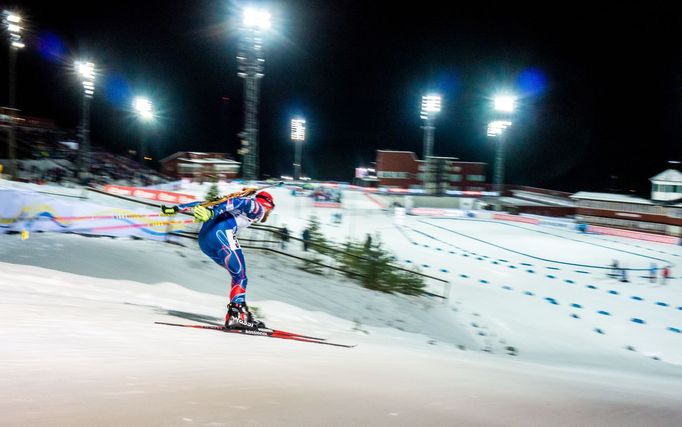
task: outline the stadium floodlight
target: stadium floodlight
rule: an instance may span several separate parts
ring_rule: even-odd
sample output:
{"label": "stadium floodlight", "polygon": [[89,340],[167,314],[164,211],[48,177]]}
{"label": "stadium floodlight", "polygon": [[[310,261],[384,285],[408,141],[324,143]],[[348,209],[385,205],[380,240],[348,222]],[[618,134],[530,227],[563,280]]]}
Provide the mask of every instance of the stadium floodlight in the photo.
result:
{"label": "stadium floodlight", "polygon": [[494,110],[509,113],[514,113],[516,106],[516,97],[507,95],[502,96],[498,96],[494,98]]}
{"label": "stadium floodlight", "polygon": [[495,161],[494,184],[494,190],[501,196],[503,195],[504,185],[504,172],[505,154],[506,134],[505,129],[513,124],[510,119],[511,115],[515,112],[516,106],[516,97],[511,95],[500,95],[493,98],[493,107],[496,115],[501,116],[496,120],[489,123],[487,134],[489,136],[496,137],[496,152]]}
{"label": "stadium floodlight", "polygon": [[263,71],[264,62],[262,33],[271,27],[271,16],[269,12],[263,9],[245,8],[243,12],[243,16],[238,56],[238,76],[244,79],[244,128],[240,135],[242,139],[242,146],[239,151],[242,156],[242,178],[247,179],[257,179],[259,174],[259,152],[258,135],[259,131],[258,118],[258,110],[260,87],[260,79],[264,76]]}
{"label": "stadium floodlight", "polygon": [[153,114],[152,104],[150,100],[144,97],[135,97],[133,104],[134,109],[140,118],[144,121],[148,121],[154,118],[154,112]]}
{"label": "stadium floodlight", "polygon": [[24,48],[25,44],[23,43],[21,33],[22,29],[21,24],[22,20],[21,16],[16,13],[9,11],[3,11],[3,23],[9,35],[9,56],[8,60],[9,70],[9,89],[8,110],[9,116],[8,141],[8,158],[9,156],[8,173],[12,179],[16,177],[16,121],[15,117],[16,111],[15,107],[16,103],[16,63],[18,50]]}
{"label": "stadium floodlight", "polygon": [[[150,100],[144,97],[136,97],[133,102],[133,107],[138,116],[142,122],[148,122],[154,119],[154,114],[152,104]],[[145,140],[144,129],[141,129],[140,138],[140,151],[138,156],[140,163],[144,163],[145,155],[144,156],[145,146]]]}
{"label": "stadium floodlight", "polygon": [[422,96],[421,118],[426,120],[438,113],[441,109],[441,96],[436,94]]}
{"label": "stadium floodlight", "polygon": [[246,27],[254,27],[262,29],[269,29],[271,25],[271,17],[270,13],[266,10],[251,8],[245,8],[243,16],[243,25]]}
{"label": "stadium floodlight", "polygon": [[433,182],[431,159],[433,155],[434,135],[435,128],[434,123],[435,116],[441,111],[441,96],[438,94],[429,94],[422,97],[420,116],[424,121],[423,155],[426,163],[426,167],[424,183],[428,186]]}
{"label": "stadium floodlight", "polygon": [[90,140],[89,136],[90,130],[90,99],[94,96],[95,84],[95,66],[92,62],[82,61],[75,61],[75,68],[82,80],[83,90],[81,134],[80,159],[80,173],[86,173],[89,171],[90,153]]}
{"label": "stadium floodlight", "polygon": [[487,133],[488,136],[497,136],[502,134],[506,128],[512,125],[512,121],[502,120],[497,120],[489,123]]}
{"label": "stadium floodlight", "polygon": [[4,13],[4,22],[8,32],[10,36],[10,48],[16,49],[20,49],[26,46],[25,45],[22,40],[21,33],[22,29],[21,25],[22,17],[14,12],[6,11]]}
{"label": "stadium floodlight", "polygon": [[294,143],[295,147],[295,160],[293,165],[294,167],[294,179],[296,180],[301,178],[301,154],[303,142],[305,141],[305,119],[300,118],[296,118],[291,120],[291,138]]}

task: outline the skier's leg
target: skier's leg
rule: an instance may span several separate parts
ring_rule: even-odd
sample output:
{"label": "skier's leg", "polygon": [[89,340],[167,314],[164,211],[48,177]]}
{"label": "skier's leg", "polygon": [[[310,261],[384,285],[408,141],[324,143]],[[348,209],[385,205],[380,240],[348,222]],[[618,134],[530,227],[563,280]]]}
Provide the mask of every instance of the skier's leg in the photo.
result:
{"label": "skier's leg", "polygon": [[231,276],[231,281],[230,302],[244,304],[247,283],[245,263],[243,253],[235,236],[232,230],[232,225],[231,220],[216,224],[213,229],[200,234],[199,243],[201,250],[215,262],[228,270]]}
{"label": "skier's leg", "polygon": [[230,296],[230,303],[236,303],[243,304],[245,301],[246,289],[248,281],[246,274],[246,267],[244,257],[241,248],[233,250],[226,248],[222,248],[223,253],[226,255],[224,259],[223,264],[230,273],[232,278]]}

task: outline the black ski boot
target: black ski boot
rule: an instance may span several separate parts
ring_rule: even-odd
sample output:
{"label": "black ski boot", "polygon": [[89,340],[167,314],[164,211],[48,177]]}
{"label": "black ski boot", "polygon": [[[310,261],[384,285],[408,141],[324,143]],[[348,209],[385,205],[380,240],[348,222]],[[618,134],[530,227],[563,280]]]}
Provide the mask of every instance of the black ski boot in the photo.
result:
{"label": "black ski boot", "polygon": [[225,324],[225,327],[229,329],[258,329],[267,328],[265,324],[261,321],[256,319],[254,315],[250,312],[246,303],[238,304],[240,303],[230,303],[227,308],[227,312]]}

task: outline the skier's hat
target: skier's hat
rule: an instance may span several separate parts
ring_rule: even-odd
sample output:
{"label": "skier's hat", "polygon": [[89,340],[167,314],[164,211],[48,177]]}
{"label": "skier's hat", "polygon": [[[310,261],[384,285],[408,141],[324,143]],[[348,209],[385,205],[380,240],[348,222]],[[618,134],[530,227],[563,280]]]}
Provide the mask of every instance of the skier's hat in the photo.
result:
{"label": "skier's hat", "polygon": [[256,197],[256,201],[266,208],[273,209],[275,206],[273,198],[269,193],[265,191],[260,191],[262,192],[257,193],[255,197]]}

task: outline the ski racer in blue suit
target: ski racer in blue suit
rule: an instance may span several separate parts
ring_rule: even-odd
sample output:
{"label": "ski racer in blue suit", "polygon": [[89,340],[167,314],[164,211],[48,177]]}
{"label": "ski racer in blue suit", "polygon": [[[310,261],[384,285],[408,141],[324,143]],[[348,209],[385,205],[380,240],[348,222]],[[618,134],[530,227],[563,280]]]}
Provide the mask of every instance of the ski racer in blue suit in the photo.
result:
{"label": "ski racer in blue suit", "polygon": [[[245,298],[247,285],[246,266],[243,253],[236,236],[239,230],[247,227],[255,222],[265,222],[275,206],[272,196],[263,190],[257,193],[255,189],[246,189],[247,197],[235,197],[209,207],[201,206],[206,202],[198,201],[170,207],[162,206],[162,213],[170,215],[178,211],[193,208],[193,215],[197,221],[203,222],[198,239],[201,250],[215,262],[228,270],[232,278],[229,304],[225,322],[226,328],[247,329],[266,328],[263,323],[255,318],[246,305]],[[249,192],[251,196],[255,193],[255,197],[249,197]]]}

